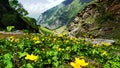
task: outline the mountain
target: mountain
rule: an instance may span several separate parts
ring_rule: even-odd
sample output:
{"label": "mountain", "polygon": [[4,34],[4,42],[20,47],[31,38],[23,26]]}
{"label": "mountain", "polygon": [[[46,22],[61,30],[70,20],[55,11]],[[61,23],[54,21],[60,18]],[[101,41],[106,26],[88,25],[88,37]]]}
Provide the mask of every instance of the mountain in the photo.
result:
{"label": "mountain", "polygon": [[79,38],[79,37],[83,37],[92,38],[90,37],[96,38],[100,38],[115,39],[120,39],[120,27],[119,29],[120,25],[120,0],[97,0],[94,2],[88,4],[90,5],[88,5],[74,17],[73,21],[72,21],[67,25],[66,29],[71,37],[72,36]]}
{"label": "mountain", "polygon": [[86,3],[89,1],[92,1],[90,0],[86,0],[88,1],[82,0],[65,0],[65,1],[58,5],[52,8],[41,14],[38,20],[38,23],[37,24],[44,26],[50,29],[55,29],[64,25],[68,24],[74,17],[74,15],[75,17],[77,13],[84,8],[85,5],[86,7]]}

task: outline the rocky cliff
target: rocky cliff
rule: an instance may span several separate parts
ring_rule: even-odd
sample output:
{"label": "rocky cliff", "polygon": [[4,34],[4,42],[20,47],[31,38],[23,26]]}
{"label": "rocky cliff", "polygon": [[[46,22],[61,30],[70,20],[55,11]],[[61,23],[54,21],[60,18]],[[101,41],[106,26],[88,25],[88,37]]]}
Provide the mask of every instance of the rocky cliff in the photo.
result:
{"label": "rocky cliff", "polygon": [[96,1],[91,3],[87,6],[81,11],[77,14],[73,21],[68,25],[67,26],[67,30],[71,36],[80,37],[87,37],[102,38],[116,39],[120,39],[120,27],[119,29],[120,25],[120,0],[96,0]]}

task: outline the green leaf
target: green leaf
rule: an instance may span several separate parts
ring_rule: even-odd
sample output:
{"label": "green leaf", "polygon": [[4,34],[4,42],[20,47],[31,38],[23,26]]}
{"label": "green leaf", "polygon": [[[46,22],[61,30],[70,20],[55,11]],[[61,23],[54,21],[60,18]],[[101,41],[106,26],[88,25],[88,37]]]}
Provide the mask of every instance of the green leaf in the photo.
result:
{"label": "green leaf", "polygon": [[27,68],[33,68],[33,67],[29,62],[26,67]]}
{"label": "green leaf", "polygon": [[7,26],[7,31],[10,31],[8,32],[13,31],[11,30],[16,27],[12,26]]}
{"label": "green leaf", "polygon": [[70,58],[69,54],[64,54],[63,57],[65,59],[70,59]]}
{"label": "green leaf", "polygon": [[12,62],[11,61],[7,61],[7,66],[4,68],[12,68],[13,66]]}
{"label": "green leaf", "polygon": [[22,54],[22,52],[17,53],[19,54],[19,58],[25,57],[24,56],[28,53],[24,52]]}
{"label": "green leaf", "polygon": [[77,45],[74,45],[72,48],[73,51],[77,51]]}
{"label": "green leaf", "polygon": [[53,62],[53,65],[56,67],[54,68],[58,68],[59,64],[59,62],[57,61],[55,62]]}
{"label": "green leaf", "polygon": [[4,59],[5,61],[8,60],[6,61],[11,60],[12,56],[10,53],[8,53],[4,55]]}
{"label": "green leaf", "polygon": [[9,53],[5,54],[4,57],[3,62],[6,64],[5,68],[12,68],[13,67],[12,60],[11,62],[12,55]]}
{"label": "green leaf", "polygon": [[58,51],[56,51],[55,50],[54,55],[58,55]]}
{"label": "green leaf", "polygon": [[55,55],[52,59],[52,60],[57,61],[58,57],[56,56]]}
{"label": "green leaf", "polygon": [[24,43],[20,43],[16,46],[18,46],[18,48],[22,50],[23,49]]}
{"label": "green leaf", "polygon": [[47,60],[49,65],[51,63],[51,59],[50,59]]}

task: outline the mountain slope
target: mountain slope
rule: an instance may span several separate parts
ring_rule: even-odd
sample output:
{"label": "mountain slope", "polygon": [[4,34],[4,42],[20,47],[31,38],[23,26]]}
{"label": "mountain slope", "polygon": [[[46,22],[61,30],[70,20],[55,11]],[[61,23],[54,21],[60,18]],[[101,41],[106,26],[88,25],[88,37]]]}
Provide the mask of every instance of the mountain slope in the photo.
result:
{"label": "mountain slope", "polygon": [[99,0],[95,2],[90,4],[83,9],[83,10],[78,13],[74,19],[67,27],[68,33],[69,31],[70,36],[79,37],[86,37],[91,38],[89,37],[100,38],[116,39],[120,39],[120,27],[119,29],[120,25],[120,0],[100,0],[99,2]]}
{"label": "mountain slope", "polygon": [[86,4],[85,3],[81,3],[80,0],[67,0],[65,1],[59,5],[41,14],[39,20],[38,19],[38,24],[45,26],[48,28],[53,29],[57,28],[61,26],[65,25],[70,22],[79,11],[83,9],[83,8]]}

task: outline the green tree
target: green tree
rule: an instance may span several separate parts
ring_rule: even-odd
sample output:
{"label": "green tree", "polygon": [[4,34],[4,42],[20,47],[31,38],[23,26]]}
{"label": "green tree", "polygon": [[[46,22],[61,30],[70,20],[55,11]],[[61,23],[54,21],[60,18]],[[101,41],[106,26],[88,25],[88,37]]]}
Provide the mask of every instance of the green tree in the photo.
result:
{"label": "green tree", "polygon": [[22,4],[17,1],[19,0],[9,0],[9,2],[10,6],[16,10],[20,15],[24,16],[28,15],[28,13],[24,8]]}

